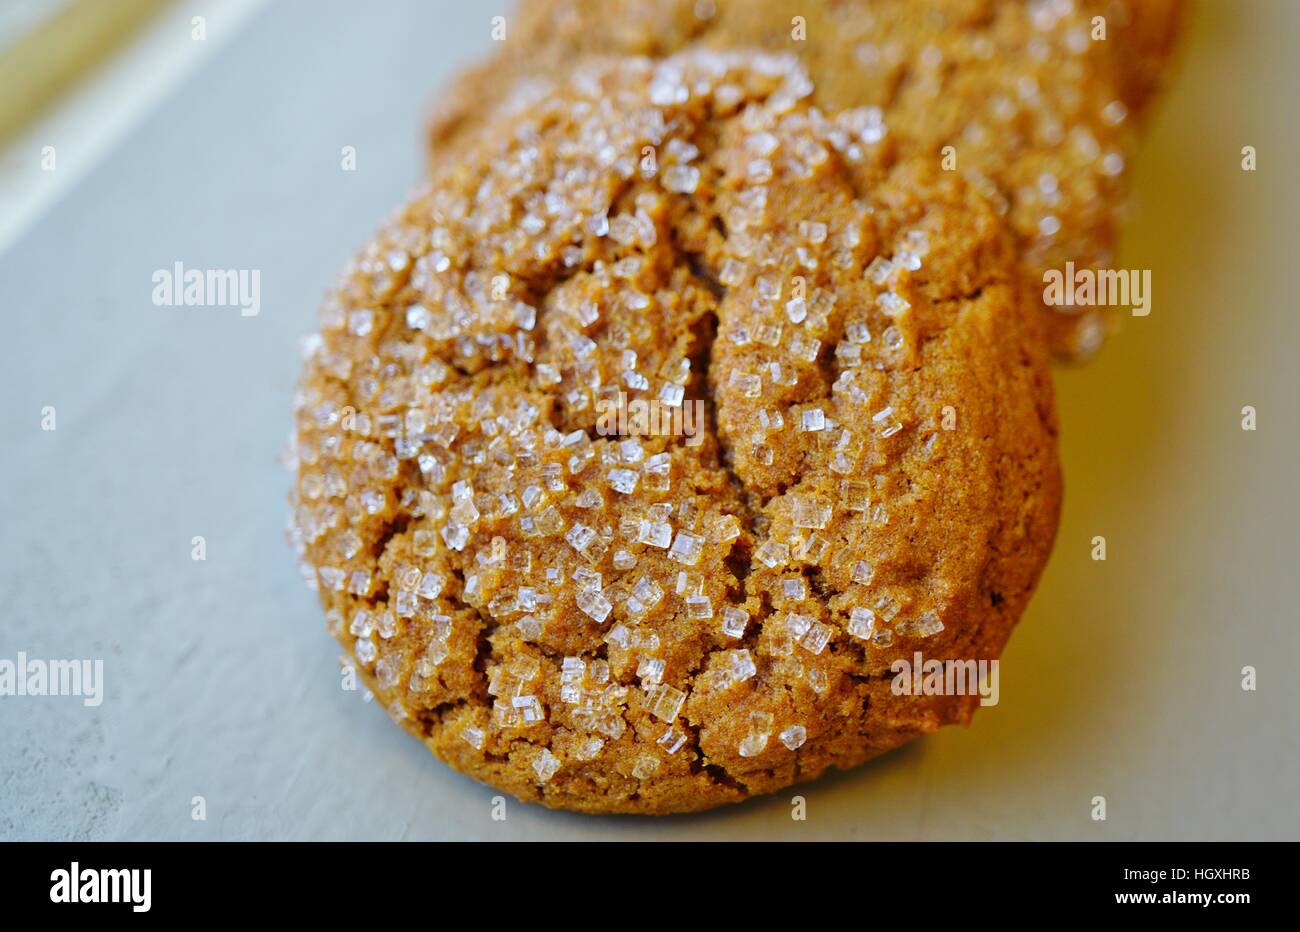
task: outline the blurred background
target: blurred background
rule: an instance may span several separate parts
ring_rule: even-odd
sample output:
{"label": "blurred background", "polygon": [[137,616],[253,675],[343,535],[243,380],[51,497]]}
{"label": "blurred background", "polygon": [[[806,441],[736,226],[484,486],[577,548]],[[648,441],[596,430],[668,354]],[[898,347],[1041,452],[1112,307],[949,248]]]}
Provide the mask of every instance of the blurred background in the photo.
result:
{"label": "blurred background", "polygon": [[[0,657],[104,658],[105,701],[94,709],[73,698],[0,698],[0,839],[662,838],[667,839],[1244,839],[1297,837],[1300,691],[1296,352],[1300,345],[1295,267],[1300,153],[1300,5],[1290,0],[1203,0],[1192,7],[1174,82],[1158,106],[1134,173],[1134,204],[1117,266],[1152,270],[1152,314],[1130,319],[1092,362],[1056,369],[1067,496],[1056,549],[1036,596],[1001,662],[1001,705],[864,767],[795,789],[807,800],[807,822],[791,822],[789,793],[693,817],[600,819],[510,805],[505,823],[490,819],[491,791],[443,767],[358,693],[340,690],[334,644],[282,538],[289,480],[274,460],[288,433],[299,336],[313,326],[316,303],[344,261],[420,179],[422,121],[437,90],[456,69],[488,51],[492,6],[424,0],[12,1],[0,7],[0,372],[6,403],[0,407]],[[260,269],[262,311],[154,306],[151,274],[178,261],[189,267]],[[1256,147],[1258,171],[1241,171],[1244,145]],[[1096,535],[1107,538],[1107,561],[1090,559]],[[1107,821],[1092,820],[1094,796],[1107,798]],[[1258,689],[1242,690],[1243,667],[1257,670]],[[1256,409],[1257,430],[1242,430],[1243,407]],[[192,560],[193,538],[205,538],[206,560]],[[41,429],[47,408],[57,411],[57,430]]]}

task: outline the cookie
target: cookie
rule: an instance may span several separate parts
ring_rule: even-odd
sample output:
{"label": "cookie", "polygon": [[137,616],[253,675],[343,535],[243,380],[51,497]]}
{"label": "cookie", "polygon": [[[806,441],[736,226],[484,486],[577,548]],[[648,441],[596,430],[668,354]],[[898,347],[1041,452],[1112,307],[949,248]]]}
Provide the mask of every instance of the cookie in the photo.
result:
{"label": "cookie", "polygon": [[895,695],[894,661],[996,659],[1027,602],[1052,545],[1060,498],[1055,417],[1041,322],[1021,293],[1013,240],[995,209],[957,174],[882,157],[876,110],[820,111],[809,76],[791,55],[695,49],[666,59],[588,59],[535,96],[504,105],[358,255],[322,307],[296,400],[292,537],[347,659],[393,718],[453,768],[527,801],[587,812],[660,813],[709,809],[852,766],[948,723],[970,721],[978,695]]}
{"label": "cookie", "polygon": [[[513,94],[529,94],[529,76],[560,73],[585,54],[602,53],[664,55],[696,43],[715,48],[754,46],[799,54],[817,86],[817,103],[830,107],[879,106],[890,150],[900,157],[928,157],[965,173],[999,199],[1018,238],[1029,284],[1041,293],[1046,269],[1110,266],[1125,192],[1124,175],[1136,142],[1130,114],[1144,107],[1164,68],[1176,30],[1179,2],[1005,2],[1001,0],[764,0],[524,0],[501,53],[454,84],[438,105],[429,130],[433,154],[454,158],[458,138]],[[1054,352],[1065,357],[1085,356],[1101,345],[1107,317],[1098,309],[1042,306]],[[1105,16],[1106,40],[1093,40],[1094,16]]]}

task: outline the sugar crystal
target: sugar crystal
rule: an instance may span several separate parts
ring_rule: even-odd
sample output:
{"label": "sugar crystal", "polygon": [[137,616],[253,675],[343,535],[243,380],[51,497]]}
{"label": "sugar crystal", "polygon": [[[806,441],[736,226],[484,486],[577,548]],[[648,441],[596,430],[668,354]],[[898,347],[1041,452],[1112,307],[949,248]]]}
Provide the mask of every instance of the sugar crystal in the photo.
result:
{"label": "sugar crystal", "polygon": [[640,476],[632,470],[623,469],[613,469],[607,474],[607,478],[612,488],[619,493],[631,494],[635,489]]}
{"label": "sugar crystal", "polygon": [[688,566],[694,566],[698,562],[704,540],[703,538],[683,531],[679,531],[669,552],[669,556],[676,561]]}
{"label": "sugar crystal", "polygon": [[821,654],[832,635],[832,629],[827,625],[814,621],[799,642],[804,649],[815,655]]}
{"label": "sugar crystal", "polygon": [[665,749],[666,753],[673,754],[677,752],[684,744],[686,740],[686,735],[674,727],[669,727],[658,740],[657,743]]}
{"label": "sugar crystal", "polygon": [[612,609],[612,604],[597,590],[585,590],[579,592],[576,597],[576,601],[580,609],[598,623],[604,623]]}
{"label": "sugar crystal", "polygon": [[653,715],[670,724],[674,722],[686,698],[685,693],[667,684],[662,684],[655,690],[651,711]]}
{"label": "sugar crystal", "polygon": [[790,750],[795,750],[802,746],[806,740],[806,730],[804,726],[800,725],[792,725],[780,732],[779,737],[782,743]]}
{"label": "sugar crystal", "polygon": [[866,640],[873,636],[875,625],[875,615],[869,608],[855,607],[851,610],[847,629],[848,633],[855,638]]}
{"label": "sugar crystal", "polygon": [[723,610],[723,618],[722,629],[725,635],[731,638],[739,638],[743,637],[749,618],[748,612],[732,606],[726,606]]}
{"label": "sugar crystal", "polygon": [[748,649],[740,649],[732,652],[732,665],[731,674],[735,681],[743,681],[756,675],[757,667]]}
{"label": "sugar crystal", "polygon": [[832,509],[826,501],[812,496],[797,495],[792,498],[792,516],[795,527],[809,529],[823,529],[829,523]]}
{"label": "sugar crystal", "polygon": [[770,568],[774,568],[786,564],[789,559],[789,546],[770,540],[763,543],[754,555],[758,560]]}
{"label": "sugar crystal", "polygon": [[548,783],[561,768],[561,762],[547,749],[543,748],[534,761],[533,768],[540,783]]}

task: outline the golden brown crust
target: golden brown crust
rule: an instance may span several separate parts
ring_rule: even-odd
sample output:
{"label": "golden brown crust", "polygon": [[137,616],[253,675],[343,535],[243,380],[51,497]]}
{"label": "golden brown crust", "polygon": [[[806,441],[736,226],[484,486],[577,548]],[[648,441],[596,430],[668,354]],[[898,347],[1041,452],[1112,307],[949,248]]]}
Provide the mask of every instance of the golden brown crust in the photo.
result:
{"label": "golden brown crust", "polygon": [[[335,634],[388,711],[453,767],[525,800],[589,812],[676,812],[711,808],[855,764],[947,723],[969,721],[978,696],[894,696],[890,668],[897,658],[996,659],[1032,590],[1052,544],[1060,496],[1053,405],[1039,315],[1024,309],[1012,242],[995,210],[957,174],[892,157],[871,109],[825,114],[809,104],[812,85],[791,56],[697,50],[667,59],[590,60],[537,96],[506,104],[358,256],[323,309],[298,396],[295,536]],[[697,435],[605,436],[596,407],[619,394],[681,411],[699,400],[705,422]]]}
{"label": "golden brown crust", "polygon": [[[532,76],[561,74],[585,54],[668,54],[694,44],[715,48],[758,47],[799,55],[816,83],[818,104],[829,107],[880,106],[897,154],[941,160],[945,146],[952,146],[957,168],[996,191],[1019,241],[1028,282],[1041,292],[1044,270],[1063,268],[1067,259],[1079,267],[1103,267],[1112,261],[1118,215],[1124,205],[1123,175],[1135,147],[1129,112],[1143,109],[1166,67],[1182,5],[1176,0],[1091,0],[1060,4],[986,0],[668,0],[524,0],[512,22],[503,51],[456,82],[438,101],[430,126],[432,150],[451,159],[464,134]],[[1043,307],[1053,352],[1066,357],[1086,355],[1101,343],[1105,316],[1095,309]],[[1106,40],[1092,40],[1095,16],[1105,16]],[[802,21],[801,39],[794,38],[796,17]]]}

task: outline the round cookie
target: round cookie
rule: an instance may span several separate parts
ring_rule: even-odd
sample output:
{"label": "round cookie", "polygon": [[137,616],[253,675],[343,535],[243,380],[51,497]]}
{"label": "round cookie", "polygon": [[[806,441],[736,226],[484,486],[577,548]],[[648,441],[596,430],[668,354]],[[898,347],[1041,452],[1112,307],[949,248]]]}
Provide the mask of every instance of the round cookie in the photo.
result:
{"label": "round cookie", "polygon": [[[454,158],[459,138],[514,92],[528,96],[530,76],[561,73],[587,54],[668,54],[693,44],[717,48],[756,46],[799,55],[816,83],[818,104],[829,108],[880,106],[886,131],[898,154],[940,160],[951,145],[948,163],[995,191],[1018,238],[1029,284],[1041,294],[1044,270],[1110,265],[1124,201],[1124,174],[1136,142],[1128,114],[1144,107],[1167,61],[1180,11],[1178,0],[1054,2],[1005,0],[760,0],[524,0],[501,53],[466,74],[441,98],[430,126],[434,157]],[[1043,306],[1049,339],[1058,356],[1081,356],[1097,349],[1103,338],[1108,316],[1098,309]],[[1091,39],[1094,16],[1106,17],[1106,40]]]}
{"label": "round cookie", "polygon": [[895,659],[996,659],[1031,593],[1053,542],[1060,496],[1055,417],[1040,321],[1021,299],[1012,241],[995,210],[956,174],[884,158],[874,110],[818,111],[809,77],[790,55],[695,50],[665,59],[590,60],[536,98],[507,105],[359,254],[322,308],[297,397],[292,534],[335,637],[388,712],[452,767],[530,802],[590,812],[686,812],[740,800],[856,764],[949,722],[968,722],[979,696],[893,694]]}

